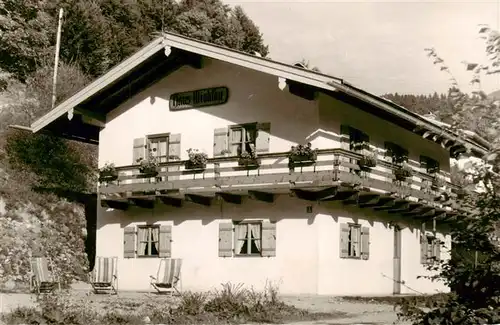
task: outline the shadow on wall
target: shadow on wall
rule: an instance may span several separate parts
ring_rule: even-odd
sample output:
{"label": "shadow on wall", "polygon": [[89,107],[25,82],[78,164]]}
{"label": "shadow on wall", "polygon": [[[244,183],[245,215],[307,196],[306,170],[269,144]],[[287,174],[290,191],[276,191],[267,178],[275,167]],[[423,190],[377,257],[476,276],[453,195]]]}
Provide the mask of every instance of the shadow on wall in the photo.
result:
{"label": "shadow on wall", "polygon": [[[159,102],[168,103],[171,93],[221,86],[227,86],[229,90],[229,99],[228,103],[218,106],[191,109],[228,121],[228,124],[238,124],[254,122],[271,122],[272,134],[277,137],[295,143],[304,143],[307,137],[315,132],[319,126],[318,119],[317,101],[310,101],[291,94],[287,89],[281,91],[278,87],[278,78],[248,69],[244,69],[233,65],[214,60],[207,61],[206,67],[199,70],[186,66],[161,80],[149,88],[131,98],[110,114],[109,121],[113,120],[131,108],[141,103],[158,106]],[[293,125],[303,124],[293,128],[278,122],[283,120],[284,113],[293,118]],[[208,83],[207,80],[214,80]]]}

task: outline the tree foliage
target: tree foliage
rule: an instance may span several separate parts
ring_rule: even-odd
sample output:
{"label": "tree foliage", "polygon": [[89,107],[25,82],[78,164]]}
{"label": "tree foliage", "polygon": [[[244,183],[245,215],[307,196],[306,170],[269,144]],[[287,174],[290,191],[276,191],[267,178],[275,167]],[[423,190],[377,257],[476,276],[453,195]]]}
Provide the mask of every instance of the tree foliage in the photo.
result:
{"label": "tree foliage", "polygon": [[85,74],[94,78],[101,75],[136,51],[152,39],[157,32],[169,31],[253,54],[257,52],[264,57],[268,52],[268,47],[264,45],[262,35],[257,27],[244,12],[241,7],[231,8],[218,0],[179,1],[167,0],[158,1],[150,0],[97,0],[93,1],[81,0],[58,0],[52,1],[18,0],[1,0],[0,5],[0,32],[0,56],[8,59],[0,61],[0,68],[13,74],[23,81],[46,61],[51,62],[53,53],[59,8],[64,8],[63,28],[61,38],[60,56],[62,61],[77,64]]}
{"label": "tree foliage", "polygon": [[499,128],[498,121],[499,115],[497,99],[489,98],[480,87],[480,78],[482,73],[490,74],[499,72],[500,34],[483,25],[480,31],[486,41],[486,52],[490,55],[488,64],[481,64],[464,62],[467,70],[473,73],[471,83],[477,87],[471,94],[466,94],[459,89],[457,81],[434,49],[425,49],[441,71],[448,73],[452,82],[449,95],[453,105],[452,131],[458,132],[463,129],[472,129],[489,139],[492,145],[492,150],[484,159],[484,164],[468,165],[466,171],[469,182],[462,185],[471,190],[460,203],[466,212],[465,216],[457,217],[450,225],[453,249],[451,260],[439,261],[429,266],[429,270],[436,272],[430,279],[442,281],[452,289],[452,293],[446,302],[435,304],[429,311],[424,311],[407,300],[402,303],[400,316],[421,325],[434,324],[491,324],[500,323],[500,198],[499,194],[500,182]]}

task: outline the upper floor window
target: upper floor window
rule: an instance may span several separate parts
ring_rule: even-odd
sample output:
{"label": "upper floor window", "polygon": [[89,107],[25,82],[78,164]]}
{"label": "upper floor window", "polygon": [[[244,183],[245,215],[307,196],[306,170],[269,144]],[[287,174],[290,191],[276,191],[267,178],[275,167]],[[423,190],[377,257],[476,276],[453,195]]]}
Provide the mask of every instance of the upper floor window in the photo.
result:
{"label": "upper floor window", "polygon": [[432,158],[425,156],[421,155],[423,156],[420,156],[420,167],[424,169],[428,174],[435,174],[439,172],[440,171],[440,167],[439,162]]}
{"label": "upper floor window", "polygon": [[168,133],[163,135],[153,135],[147,137],[147,150],[155,157],[156,157],[159,163],[168,162],[169,158],[169,137]]}
{"label": "upper floor window", "polygon": [[252,123],[250,124],[245,124],[233,126],[230,127],[230,131],[229,138],[230,138],[229,149],[231,154],[237,156],[241,155],[241,153],[246,152],[251,153],[249,152],[255,151],[257,134],[257,123]]}
{"label": "upper floor window", "polygon": [[341,125],[341,133],[345,135],[348,135],[349,139],[349,150],[357,151],[361,151],[364,149],[370,149],[368,148],[369,142],[369,136],[365,133],[360,130],[357,129],[350,126],[345,125]]}
{"label": "upper floor window", "polygon": [[387,157],[391,159],[391,163],[392,162],[395,164],[401,164],[405,162],[408,162],[409,152],[404,148],[394,143],[390,142],[385,142],[386,156]]}

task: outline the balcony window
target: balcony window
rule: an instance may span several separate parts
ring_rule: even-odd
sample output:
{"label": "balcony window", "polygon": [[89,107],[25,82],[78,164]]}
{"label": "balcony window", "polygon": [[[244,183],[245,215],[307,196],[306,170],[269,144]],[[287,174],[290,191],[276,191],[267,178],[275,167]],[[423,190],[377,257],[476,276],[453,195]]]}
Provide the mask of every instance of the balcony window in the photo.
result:
{"label": "balcony window", "polygon": [[231,126],[230,130],[229,139],[230,140],[229,147],[230,152],[232,156],[240,156],[242,152],[250,152],[255,149],[256,144],[257,130],[257,126],[256,122],[251,124],[245,124],[241,125]]}

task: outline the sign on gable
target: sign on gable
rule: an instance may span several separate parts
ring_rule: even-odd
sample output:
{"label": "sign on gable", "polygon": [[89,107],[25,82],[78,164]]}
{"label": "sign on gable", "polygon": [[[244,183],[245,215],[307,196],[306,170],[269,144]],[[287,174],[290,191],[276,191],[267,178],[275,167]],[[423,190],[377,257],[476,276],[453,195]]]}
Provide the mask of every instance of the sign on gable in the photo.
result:
{"label": "sign on gable", "polygon": [[171,111],[175,111],[195,108],[207,106],[213,106],[225,104],[228,100],[229,91],[227,87],[217,87],[213,88],[203,89],[198,90],[176,93],[175,93],[170,96],[169,107]]}

